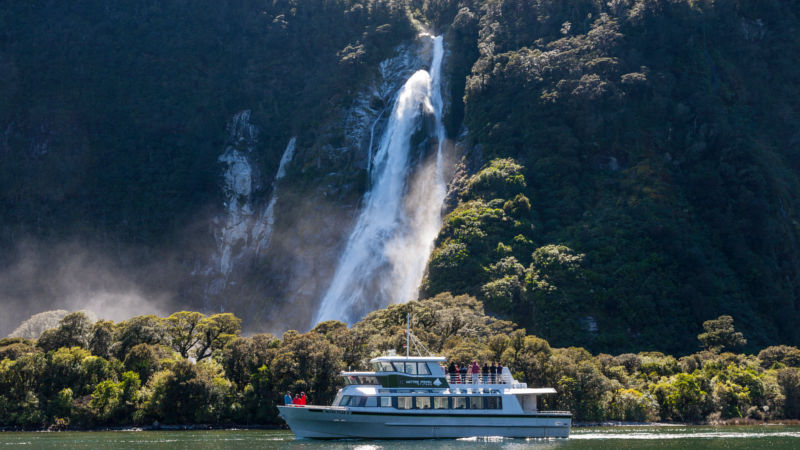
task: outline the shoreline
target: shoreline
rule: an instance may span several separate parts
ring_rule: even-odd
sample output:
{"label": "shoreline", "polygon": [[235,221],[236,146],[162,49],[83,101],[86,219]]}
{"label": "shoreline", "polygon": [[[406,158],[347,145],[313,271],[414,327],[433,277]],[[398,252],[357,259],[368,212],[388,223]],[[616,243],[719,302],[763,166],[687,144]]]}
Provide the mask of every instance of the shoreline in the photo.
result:
{"label": "shoreline", "polygon": [[[149,431],[195,431],[216,430],[225,431],[248,430],[290,430],[284,425],[240,425],[236,424],[216,425],[202,424],[172,425],[153,424],[155,425],[139,426],[101,427],[89,428],[57,428],[53,427],[43,428],[22,428],[0,427],[0,433],[28,432],[33,433],[84,432],[106,432],[111,431],[126,432]],[[727,419],[710,422],[694,423],[650,422],[634,422],[612,421],[590,422],[574,422],[571,427],[576,428],[615,427],[666,427],[707,426],[721,426],[725,427],[766,425],[771,426],[800,426],[800,420],[778,420],[762,421],[751,419]]]}
{"label": "shoreline", "polygon": [[146,431],[193,431],[216,430],[289,430],[285,425],[247,425],[233,424],[217,425],[201,424],[173,425],[153,424],[155,425],[139,426],[95,427],[87,428],[75,427],[55,428],[57,427],[33,428],[0,427],[0,433],[13,432],[53,433],[64,432],[99,432],[118,431],[123,432]]}
{"label": "shoreline", "polygon": [[606,427],[672,427],[695,426],[746,426],[771,425],[800,426],[800,420],[792,419],[762,420],[739,418],[734,419],[726,419],[703,422],[635,422],[613,421],[583,422],[573,422],[572,427],[577,428]]}

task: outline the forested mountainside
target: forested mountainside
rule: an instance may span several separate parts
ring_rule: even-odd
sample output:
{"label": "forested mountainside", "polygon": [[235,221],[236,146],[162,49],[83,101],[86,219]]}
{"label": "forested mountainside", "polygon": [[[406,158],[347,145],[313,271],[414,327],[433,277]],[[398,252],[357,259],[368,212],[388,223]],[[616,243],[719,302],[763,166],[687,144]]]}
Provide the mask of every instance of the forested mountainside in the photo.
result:
{"label": "forested mountainside", "polygon": [[[40,287],[37,280],[59,273],[58,257],[27,262],[19,245],[40,256],[64,243],[126,274],[145,296],[158,293],[165,303],[242,314],[249,330],[261,325],[306,327],[346,237],[349,221],[368,185],[369,137],[392,97],[374,86],[385,75],[387,90],[398,88],[382,63],[416,51],[410,45],[422,25],[446,37],[447,130],[462,155],[441,230],[421,290],[426,297],[443,292],[475,295],[497,317],[511,320],[558,346],[582,345],[594,351],[695,351],[695,332],[705,320],[729,313],[755,346],[800,343],[800,257],[798,213],[800,154],[800,74],[793,57],[800,53],[799,1],[705,1],[671,0],[550,1],[306,0],[259,2],[142,2],[126,5],[87,0],[65,4],[47,1],[12,2],[0,10],[0,177],[2,262],[15,270],[0,277],[8,303],[26,305],[0,322],[7,332],[32,313],[57,307],[59,293]],[[265,209],[276,183],[270,183],[294,136],[298,147],[275,206],[275,248],[238,261],[228,273],[213,255],[242,252],[253,241],[225,238],[224,225],[232,201],[221,187],[225,166],[218,160],[225,149],[238,149],[251,163],[243,211]],[[421,66],[409,63],[393,71],[401,75]]]}
{"label": "forested mountainside", "polygon": [[799,317],[798,172],[800,161],[799,73],[789,55],[800,52],[798,2],[676,1],[546,2],[501,1],[485,3],[473,13],[461,10],[455,20],[458,36],[470,36],[478,55],[465,81],[466,125],[482,161],[494,161],[463,183],[459,205],[447,218],[431,262],[427,294],[446,291],[471,293],[485,300],[489,311],[514,320],[561,345],[576,341],[596,349],[639,349],[652,346],[681,352],[692,347],[690,328],[717,313],[733,314],[755,342],[797,342]]}
{"label": "forested mountainside", "polygon": [[[1,266],[9,268],[0,279],[10,311],[0,322],[5,334],[32,313],[57,306],[76,289],[78,297],[100,291],[135,292],[158,303],[238,311],[253,325],[270,318],[263,311],[284,296],[282,283],[296,260],[313,261],[298,249],[303,247],[329,264],[312,245],[335,246],[336,238],[324,234],[335,227],[338,215],[349,216],[364,188],[364,155],[347,150],[340,112],[351,106],[359,89],[376,77],[379,62],[397,54],[396,46],[412,41],[416,33],[401,1],[156,1],[117,3],[84,0],[66,3],[43,1],[7,3],[0,11],[0,192],[3,209],[0,225]],[[250,258],[254,242],[241,237],[256,225],[240,218],[264,214],[286,143],[296,136],[298,149],[277,210],[280,227],[298,230],[272,258]],[[231,249],[244,254],[237,270],[230,270],[223,261]],[[326,220],[322,224],[295,226],[291,214]],[[310,269],[295,278],[310,278]]]}

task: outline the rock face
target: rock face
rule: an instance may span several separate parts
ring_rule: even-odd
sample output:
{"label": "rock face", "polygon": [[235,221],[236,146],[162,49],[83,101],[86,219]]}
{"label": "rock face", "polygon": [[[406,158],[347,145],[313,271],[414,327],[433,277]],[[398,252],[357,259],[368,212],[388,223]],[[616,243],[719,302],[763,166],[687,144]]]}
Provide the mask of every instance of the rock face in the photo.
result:
{"label": "rock face", "polygon": [[311,326],[312,315],[330,280],[352,225],[362,194],[369,188],[372,156],[376,150],[398,91],[407,78],[429,59],[430,45],[422,41],[397,47],[395,55],[378,64],[373,74],[355,94],[351,106],[321,121],[317,130],[302,130],[303,138],[293,137],[288,143],[270,184],[265,183],[260,136],[262,132],[252,123],[250,110],[241,111],[233,117],[228,127],[229,136],[219,159],[221,206],[210,226],[211,249],[196,259],[192,282],[182,291],[185,297],[202,297],[205,309],[212,311],[234,311],[246,319],[245,326],[255,330],[281,331],[287,327],[303,329]]}
{"label": "rock face", "polygon": [[288,177],[281,186],[282,194],[276,206],[276,224],[273,241],[263,272],[270,296],[269,302],[260,302],[259,316],[264,317],[266,328],[276,330],[288,328],[304,329],[313,326],[313,315],[328,288],[355,221],[362,195],[370,188],[371,161],[384,131],[396,95],[406,79],[429,59],[429,50],[421,41],[396,48],[396,55],[380,63],[367,83],[357,90],[351,106],[326,122],[309,145],[298,145],[296,169],[303,167]]}
{"label": "rock face", "polygon": [[245,256],[241,253],[233,254],[237,246],[241,249],[257,249],[263,245],[265,239],[264,228],[258,221],[259,216],[254,209],[252,194],[261,188],[260,177],[250,160],[257,141],[258,131],[254,125],[250,123],[250,111],[246,110],[236,114],[229,127],[231,141],[218,161],[224,168],[222,190],[225,200],[225,212],[224,223],[220,223],[215,236],[218,246],[218,252],[213,259],[218,262],[217,273],[228,277],[234,265],[233,257],[238,260]]}
{"label": "rock face", "polygon": [[[283,153],[277,170],[269,186],[265,186],[259,165],[258,144],[259,130],[251,121],[251,110],[244,110],[234,115],[228,127],[229,137],[223,152],[218,158],[221,174],[220,189],[223,201],[221,213],[211,220],[210,230],[213,241],[213,250],[207,258],[203,258],[191,275],[200,279],[202,299],[206,310],[224,310],[233,306],[224,294],[238,285],[249,285],[248,279],[254,276],[253,269],[263,257],[270,246],[275,222],[275,208],[278,198],[278,183],[286,175],[287,167],[291,162],[296,148],[296,137],[290,139]],[[233,309],[237,310],[243,305],[238,305]],[[266,202],[262,198],[269,198]]]}

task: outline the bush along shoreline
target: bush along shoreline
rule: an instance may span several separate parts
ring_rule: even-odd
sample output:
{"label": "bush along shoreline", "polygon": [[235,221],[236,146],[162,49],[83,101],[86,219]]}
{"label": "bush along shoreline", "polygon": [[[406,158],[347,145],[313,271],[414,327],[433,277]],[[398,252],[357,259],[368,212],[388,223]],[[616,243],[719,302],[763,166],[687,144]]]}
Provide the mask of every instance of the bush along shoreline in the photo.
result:
{"label": "bush along shoreline", "polygon": [[241,320],[230,313],[208,315],[183,310],[163,319],[150,314],[115,323],[107,320],[91,321],[83,311],[68,314],[37,338],[13,337],[0,340],[0,429],[188,429],[236,427],[283,427],[276,408],[285,392],[307,392],[310,404],[329,405],[343,382],[338,372],[347,369],[366,369],[369,359],[392,349],[403,353],[405,317],[411,313],[413,331],[430,350],[460,364],[473,360],[501,362],[531,386],[553,386],[559,394],[542,400],[542,408],[572,410],[576,424],[655,422],[730,424],[771,422],[792,423],[800,418],[800,348],[780,345],[765,348],[756,354],[735,353],[736,348],[747,344],[744,336],[735,330],[733,318],[725,315],[705,322],[698,336],[698,352],[677,357],[653,351],[615,355],[593,354],[580,347],[554,348],[547,342],[510,322],[485,315],[482,303],[470,296],[444,293],[432,298],[393,306],[373,312],[350,328],[341,322],[325,321],[306,333],[289,330],[279,337],[268,333],[241,337]]}

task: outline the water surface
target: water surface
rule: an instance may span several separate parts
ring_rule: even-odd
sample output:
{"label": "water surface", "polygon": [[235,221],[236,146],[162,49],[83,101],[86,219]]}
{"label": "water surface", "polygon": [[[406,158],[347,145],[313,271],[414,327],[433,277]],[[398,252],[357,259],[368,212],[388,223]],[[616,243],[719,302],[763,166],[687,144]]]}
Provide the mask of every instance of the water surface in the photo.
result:
{"label": "water surface", "polygon": [[95,449],[99,448],[132,449],[152,448],[161,449],[328,449],[342,449],[365,450],[438,448],[445,449],[516,449],[531,448],[554,449],[689,449],[700,448],[723,449],[750,449],[754,448],[791,449],[800,448],[800,426],[765,425],[716,427],[708,426],[650,426],[573,428],[571,439],[521,439],[481,438],[450,440],[395,441],[327,441],[295,440],[292,432],[275,430],[146,431],[58,432],[14,432],[0,433],[0,448],[21,447],[43,449]]}

